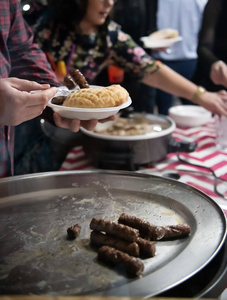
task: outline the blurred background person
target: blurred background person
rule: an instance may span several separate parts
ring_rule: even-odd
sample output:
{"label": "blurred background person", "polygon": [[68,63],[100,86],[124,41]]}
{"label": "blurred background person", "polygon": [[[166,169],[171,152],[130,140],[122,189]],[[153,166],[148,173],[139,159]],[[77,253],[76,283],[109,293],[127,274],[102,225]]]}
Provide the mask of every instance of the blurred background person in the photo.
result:
{"label": "blurred background person", "polygon": [[198,84],[202,84],[208,89],[212,91],[217,91],[221,89],[227,89],[227,1],[223,0],[209,0],[205,8],[203,17],[203,21],[199,37],[198,52],[199,61],[198,66],[198,71],[196,74],[196,81]]}
{"label": "blurred background person", "polygon": [[[175,72],[167,66],[154,59],[150,56],[127,34],[123,32],[118,24],[110,20],[110,14],[114,4],[114,0],[84,0],[60,1],[48,0],[51,15],[49,14],[44,15],[37,23],[36,30],[36,40],[44,51],[50,54],[55,65],[60,61],[64,61],[65,65],[69,68],[79,69],[90,84],[97,84],[97,75],[109,64],[115,64],[127,71],[131,72],[146,85],[161,89],[172,94],[183,97],[208,109],[215,113],[222,114],[226,114],[226,108],[223,101],[226,95],[217,93],[211,93],[201,89]],[[106,82],[102,81],[100,85],[106,85]]]}
{"label": "blurred background person", "polygon": [[[151,54],[154,58],[159,60],[169,67],[189,80],[193,80],[194,75],[197,67],[197,61],[198,57],[197,53],[198,37],[201,26],[203,13],[207,0],[162,0],[154,0],[152,1],[148,1],[148,5],[153,6],[153,10],[146,9],[153,13],[153,17],[156,21],[156,24],[153,23],[153,27],[151,33],[158,30],[169,28],[175,29],[183,39],[170,47],[165,50],[167,51],[159,51],[159,49],[153,49]],[[175,96],[158,89],[154,93],[155,103],[158,109],[158,113],[167,115],[169,108],[174,104]],[[180,102],[184,104],[193,104],[186,99],[180,97]],[[154,17],[154,9],[156,9],[156,16]]]}

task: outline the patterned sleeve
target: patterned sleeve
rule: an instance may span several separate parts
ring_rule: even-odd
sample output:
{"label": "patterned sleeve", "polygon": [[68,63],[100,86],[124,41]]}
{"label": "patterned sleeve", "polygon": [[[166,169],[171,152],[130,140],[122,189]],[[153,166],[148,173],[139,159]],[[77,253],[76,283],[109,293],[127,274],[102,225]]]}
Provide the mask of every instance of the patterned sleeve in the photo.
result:
{"label": "patterned sleeve", "polygon": [[33,43],[33,34],[31,29],[24,20],[17,0],[13,0],[10,7],[11,11],[11,25],[7,44],[10,53],[12,70],[11,71],[10,76],[18,77],[22,79],[34,80],[40,83],[48,83],[54,86],[58,86],[60,85],[46,58],[45,54],[41,50],[37,44]]}
{"label": "patterned sleeve", "polygon": [[131,36],[123,32],[120,28],[121,27],[114,22],[111,22],[109,26],[109,31],[110,41],[109,39],[110,47],[113,52],[113,60],[116,62],[127,71],[131,71],[138,77],[142,78],[145,71],[149,68],[149,71],[155,70],[156,66],[156,61],[151,56],[146,53],[144,49],[137,44],[131,37]]}

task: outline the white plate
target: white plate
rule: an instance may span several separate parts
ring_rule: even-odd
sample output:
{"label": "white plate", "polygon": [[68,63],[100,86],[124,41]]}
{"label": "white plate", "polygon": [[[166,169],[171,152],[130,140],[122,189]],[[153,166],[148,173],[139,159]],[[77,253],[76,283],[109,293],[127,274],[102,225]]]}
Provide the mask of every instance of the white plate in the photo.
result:
{"label": "white plate", "polygon": [[190,105],[177,105],[179,106],[174,106],[170,108],[168,113],[170,117],[171,118],[175,121],[176,125],[180,127],[193,127],[200,126],[207,123],[211,118],[212,115],[211,112],[200,106]]}
{"label": "white plate", "polygon": [[[129,106],[132,102],[131,98],[129,97],[127,101],[121,105],[119,106],[104,108],[75,108],[58,105],[52,103],[52,97],[48,102],[48,106],[58,113],[63,117],[71,119],[87,120],[96,119],[101,120],[117,114],[120,110]],[[72,90],[69,91],[66,87],[60,87],[54,97],[59,96],[67,96]]]}
{"label": "white plate", "polygon": [[151,39],[148,37],[141,37],[140,40],[144,43],[144,47],[147,48],[153,48],[151,49],[160,48],[165,48],[169,47],[178,42],[182,40],[183,38],[180,36],[179,36],[175,38],[165,39],[155,40]]}

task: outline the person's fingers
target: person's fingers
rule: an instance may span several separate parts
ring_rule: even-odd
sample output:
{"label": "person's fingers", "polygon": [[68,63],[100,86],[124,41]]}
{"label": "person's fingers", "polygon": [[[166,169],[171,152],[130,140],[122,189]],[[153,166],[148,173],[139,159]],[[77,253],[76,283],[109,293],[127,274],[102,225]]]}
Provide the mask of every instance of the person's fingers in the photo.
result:
{"label": "person's fingers", "polygon": [[218,94],[223,95],[227,95],[227,92],[224,90],[220,90],[219,89]]}
{"label": "person's fingers", "polygon": [[227,116],[227,107],[223,101],[219,101],[215,103],[214,102],[214,106],[212,108],[208,107],[209,110],[216,114],[221,116],[222,115]]}
{"label": "person's fingers", "polygon": [[43,110],[45,108],[49,100],[56,94],[57,90],[57,88],[54,87],[41,91],[40,90],[34,93],[21,92],[23,93],[23,100],[25,104],[27,107],[41,105]]}
{"label": "person's fingers", "polygon": [[81,127],[82,127],[90,131],[93,131],[95,128],[98,122],[99,121],[95,119],[91,120],[87,120],[69,119],[61,117],[58,113],[55,112],[53,115],[56,126],[63,128],[67,128],[71,130],[73,132],[78,132],[80,128]]}
{"label": "person's fingers", "polygon": [[31,81],[22,79],[14,78],[10,78],[9,81],[11,86],[18,90],[23,91],[43,90],[51,88],[49,84],[40,84],[34,81]]}
{"label": "person's fingers", "polygon": [[116,118],[116,116],[113,116],[103,119],[98,120],[99,123],[105,123],[110,121],[114,121]]}
{"label": "person's fingers", "polygon": [[85,121],[81,121],[81,122],[80,126],[90,131],[93,131],[95,128],[98,122],[98,120],[96,119],[91,119],[93,120]]}
{"label": "person's fingers", "polygon": [[74,132],[78,132],[80,128],[80,120],[76,119],[70,119],[62,117],[57,113],[55,112],[53,115],[53,116],[56,126],[63,128],[69,129]]}

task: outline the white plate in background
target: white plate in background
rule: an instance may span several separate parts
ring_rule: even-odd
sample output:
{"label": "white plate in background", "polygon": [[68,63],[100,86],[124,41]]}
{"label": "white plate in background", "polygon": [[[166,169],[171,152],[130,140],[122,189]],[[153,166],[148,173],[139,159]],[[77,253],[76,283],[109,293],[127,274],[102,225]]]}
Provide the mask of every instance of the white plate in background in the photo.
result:
{"label": "white plate in background", "polygon": [[101,120],[117,114],[120,110],[129,106],[132,102],[131,98],[129,96],[128,100],[121,105],[119,106],[104,108],[75,108],[54,104],[52,103],[52,99],[57,96],[66,96],[74,90],[69,90],[65,87],[60,87],[54,97],[51,98],[48,102],[48,106],[58,113],[63,117],[71,119],[87,120],[96,119]]}
{"label": "white plate in background", "polygon": [[179,36],[175,38],[162,39],[158,40],[151,39],[148,37],[141,37],[140,40],[144,43],[144,47],[147,48],[153,48],[151,49],[160,48],[165,48],[169,47],[178,42],[182,40],[183,38],[180,36]]}
{"label": "white plate in background", "polygon": [[200,126],[207,123],[211,118],[212,116],[211,112],[200,106],[192,105],[178,105],[170,108],[168,112],[170,118],[172,118],[175,122],[177,126],[182,127],[193,127]]}

